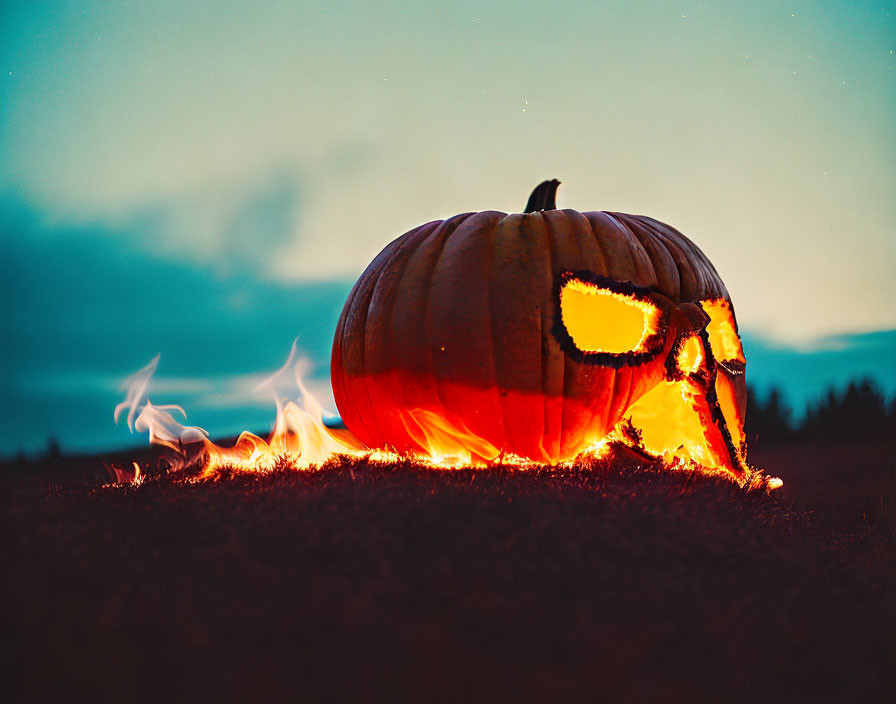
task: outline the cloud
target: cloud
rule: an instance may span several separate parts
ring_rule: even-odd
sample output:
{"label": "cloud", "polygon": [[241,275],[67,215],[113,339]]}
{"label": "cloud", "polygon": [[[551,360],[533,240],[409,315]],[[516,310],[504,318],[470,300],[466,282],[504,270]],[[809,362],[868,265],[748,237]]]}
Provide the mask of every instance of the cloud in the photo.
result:
{"label": "cloud", "polygon": [[[202,372],[234,371],[233,362],[243,353],[250,368],[274,367],[297,335],[315,352],[328,350],[335,321],[354,279],[348,278],[297,286],[271,282],[237,257],[229,276],[185,258],[163,258],[146,254],[134,238],[99,227],[63,227],[48,232],[27,210],[9,205],[0,212],[0,231],[4,232],[0,277],[5,304],[1,310],[5,331],[18,343],[5,350],[10,360],[28,364],[33,359],[94,359],[99,370],[136,364],[146,353],[191,346],[194,355],[203,350],[208,361]],[[267,342],[275,353],[258,357],[259,344],[245,344],[250,336]]]}
{"label": "cloud", "polygon": [[114,222],[120,237],[128,237],[147,254],[162,259],[177,260],[185,257],[196,265],[209,267],[219,276],[238,276],[269,277],[282,250],[301,237],[301,219],[305,188],[296,169],[279,166],[249,179],[208,184],[202,188],[181,194],[175,199],[145,207]]}

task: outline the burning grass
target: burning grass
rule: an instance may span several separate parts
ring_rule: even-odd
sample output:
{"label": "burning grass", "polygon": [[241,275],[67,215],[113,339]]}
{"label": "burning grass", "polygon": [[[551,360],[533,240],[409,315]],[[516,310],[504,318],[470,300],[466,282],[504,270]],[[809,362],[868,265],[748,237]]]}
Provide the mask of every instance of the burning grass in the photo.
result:
{"label": "burning grass", "polygon": [[793,507],[790,477],[811,477],[823,453],[763,458],[787,482],[780,492],[749,491],[701,473],[668,472],[631,455],[557,468],[498,467],[436,471],[408,460],[385,462],[337,457],[319,469],[294,471],[284,463],[264,473],[196,483],[183,472],[150,472],[139,485],[108,487],[73,480],[76,471],[103,471],[99,458],[76,459],[4,473],[3,548],[3,626],[13,650],[5,693],[14,701],[65,699],[152,701],[176,696],[203,700],[452,701],[611,700],[716,701],[890,700],[893,690],[896,496],[883,450],[840,472],[890,477],[849,498],[849,482],[815,487],[830,503]]}
{"label": "burning grass", "polygon": [[[152,404],[147,390],[159,362],[158,356],[122,383],[127,397],[114,408],[114,419],[126,418],[128,429],[147,433],[150,444],[173,450],[166,459],[171,469],[199,469],[199,479],[218,479],[222,473],[267,473],[287,462],[297,470],[323,466],[337,456],[388,462],[403,461],[388,442],[367,448],[348,428],[337,422],[333,428],[325,424],[323,407],[308,391],[302,379],[304,364],[295,341],[284,366],[259,386],[272,393],[276,408],[275,424],[266,439],[245,431],[233,443],[218,444],[210,440],[205,429],[185,425],[175,416],[187,417],[181,406]],[[781,487],[781,479],[765,476],[761,470],[746,465],[741,441],[734,444],[728,431],[722,431],[725,415],[736,412],[707,401],[706,378],[689,377],[660,385],[657,390],[670,387],[663,402],[641,405],[657,391],[649,392],[630,409],[640,411],[574,447],[572,457],[555,465],[561,467],[598,462],[609,449],[633,452],[658,467],[725,477],[743,487],[772,490]],[[524,457],[511,454],[480,436],[444,407],[439,411],[401,406],[381,408],[396,432],[393,438],[414,439],[404,454],[437,470],[474,466],[509,465],[533,469],[552,456],[541,449]],[[129,460],[125,466],[109,465],[114,482],[138,482],[144,473],[138,463]],[[648,335],[648,321],[635,305],[638,335]],[[287,396],[283,396],[282,382],[292,386]],[[644,434],[650,429],[650,443]],[[298,399],[289,400],[297,390]]]}

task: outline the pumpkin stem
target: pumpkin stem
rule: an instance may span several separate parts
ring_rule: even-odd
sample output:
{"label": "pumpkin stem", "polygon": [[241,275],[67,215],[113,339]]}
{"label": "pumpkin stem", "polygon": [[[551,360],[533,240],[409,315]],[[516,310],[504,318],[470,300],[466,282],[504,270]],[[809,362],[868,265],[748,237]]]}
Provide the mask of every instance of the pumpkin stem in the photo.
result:
{"label": "pumpkin stem", "polygon": [[556,204],[555,200],[557,188],[560,184],[560,180],[555,179],[544,181],[535,188],[530,197],[524,212],[529,213],[539,211],[556,209]]}

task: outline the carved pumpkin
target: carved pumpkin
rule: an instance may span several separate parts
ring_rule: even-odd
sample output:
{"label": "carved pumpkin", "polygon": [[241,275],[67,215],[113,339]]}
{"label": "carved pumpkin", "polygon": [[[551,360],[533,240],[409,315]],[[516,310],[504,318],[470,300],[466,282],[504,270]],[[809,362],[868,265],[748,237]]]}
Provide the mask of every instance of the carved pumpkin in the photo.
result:
{"label": "carved pumpkin", "polygon": [[346,427],[368,446],[439,455],[468,453],[474,461],[490,460],[504,453],[552,463],[571,458],[614,431],[650,454],[693,461],[745,477],[743,422],[746,402],[745,363],[729,294],[711,263],[696,245],[672,227],[645,216],[555,209],[554,198],[559,181],[545,181],[535,190],[523,215],[491,211],[464,214],[422,225],[391,242],[366,269],[350,293],[337,327],[332,355],[331,376],[336,403]]}

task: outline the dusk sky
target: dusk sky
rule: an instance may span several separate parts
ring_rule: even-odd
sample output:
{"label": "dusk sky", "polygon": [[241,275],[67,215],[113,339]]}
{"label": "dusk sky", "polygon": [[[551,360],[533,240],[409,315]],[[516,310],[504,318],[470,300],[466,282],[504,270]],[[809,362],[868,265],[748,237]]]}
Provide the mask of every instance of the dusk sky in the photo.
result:
{"label": "dusk sky", "polygon": [[[848,344],[844,337],[896,329],[896,2],[800,2],[452,3],[441,8],[414,2],[352,3],[4,2],[0,11],[0,198],[4,349],[4,452],[36,443],[24,429],[80,445],[64,422],[34,423],[90,397],[97,408],[116,397],[112,382],[162,352],[159,373],[192,378],[158,400],[187,404],[218,373],[232,398],[259,372],[276,369],[296,335],[309,337],[316,378],[326,381],[327,349],[344,295],[371,258],[389,241],[419,223],[475,209],[521,210],[539,180],[560,178],[559,207],[647,214],[679,228],[706,252],[727,284],[743,330],[770,347],[823,354]],[[878,377],[894,388],[893,335],[882,351]],[[235,413],[257,401],[234,400]],[[771,366],[754,378],[772,380]],[[96,444],[113,443],[96,430]]]}

